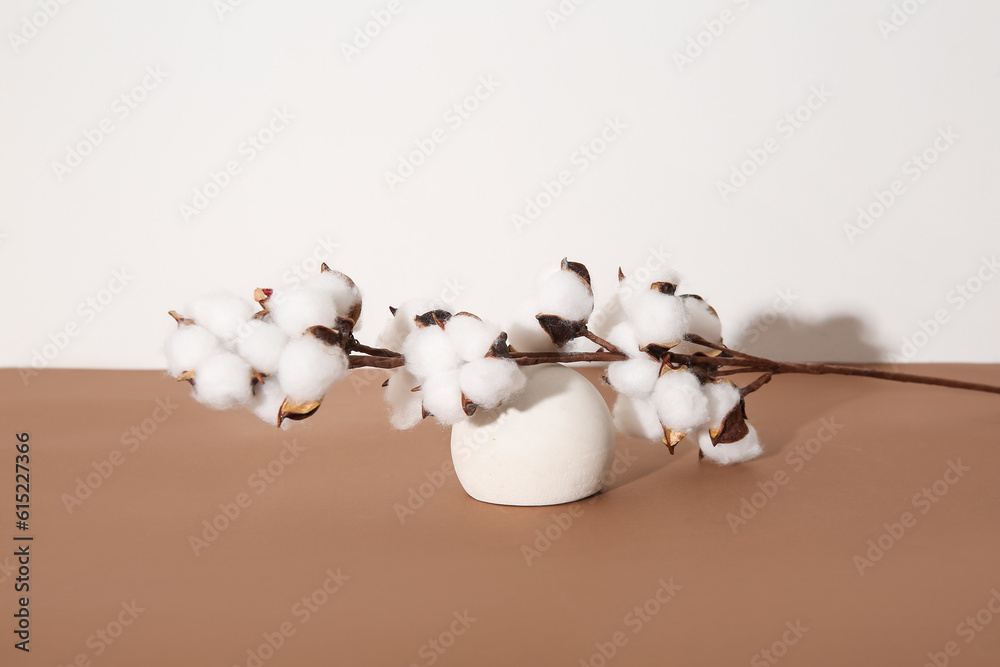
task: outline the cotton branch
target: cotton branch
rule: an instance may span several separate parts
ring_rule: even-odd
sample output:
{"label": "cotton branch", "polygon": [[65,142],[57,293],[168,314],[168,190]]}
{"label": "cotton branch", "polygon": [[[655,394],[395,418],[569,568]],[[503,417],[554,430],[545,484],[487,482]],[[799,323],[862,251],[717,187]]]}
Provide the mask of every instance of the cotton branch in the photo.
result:
{"label": "cotton branch", "polygon": [[[740,389],[744,396],[762,387],[775,375],[783,374],[838,375],[865,377],[893,381],[945,387],[1000,394],[1000,387],[991,385],[935,377],[834,364],[782,362],[747,354],[720,344],[713,343],[696,335],[689,334],[686,338],[690,342],[719,351],[720,355],[712,357],[699,354],[687,355],[666,352],[662,362],[673,367],[699,368],[707,377],[717,378],[744,373],[762,373],[759,377]],[[587,331],[583,336],[603,347],[607,351],[585,352],[510,352],[510,358],[523,367],[551,363],[605,363],[623,361],[629,358],[614,346]],[[371,367],[389,369],[402,367],[406,360],[397,353],[356,343],[351,349],[365,354],[350,354],[349,368]]]}

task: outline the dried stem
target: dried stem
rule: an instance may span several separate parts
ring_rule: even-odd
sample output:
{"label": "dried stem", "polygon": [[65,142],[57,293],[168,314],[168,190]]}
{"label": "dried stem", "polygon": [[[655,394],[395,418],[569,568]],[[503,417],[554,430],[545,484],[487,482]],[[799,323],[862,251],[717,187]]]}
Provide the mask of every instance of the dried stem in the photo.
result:
{"label": "dried stem", "polygon": [[350,352],[356,351],[365,354],[380,357],[402,357],[400,353],[388,349],[371,347],[360,343],[352,335],[347,344],[347,351]]}
{"label": "dried stem", "polygon": [[[743,373],[760,373],[764,374],[740,389],[744,396],[762,387],[776,374],[840,375],[863,377],[1000,394],[1000,387],[991,385],[927,376],[834,364],[781,362],[751,355],[731,349],[721,344],[716,344],[694,335],[690,335],[686,338],[693,343],[721,351],[722,355],[714,357],[669,353],[666,361],[673,365],[701,368],[707,376],[716,378]],[[530,366],[551,363],[572,363],[577,362],[604,363],[622,361],[629,358],[614,346],[587,331],[586,337],[608,351],[573,353],[549,352],[511,352],[511,359],[521,366]],[[371,367],[390,369],[404,366],[404,359],[399,353],[384,349],[367,347],[355,341],[347,346],[349,351],[357,351],[364,354],[350,356],[350,368]]]}
{"label": "dried stem", "polygon": [[618,347],[593,333],[591,330],[585,328],[583,336],[595,343],[609,352],[620,354],[622,353]]}
{"label": "dried stem", "polygon": [[757,390],[770,381],[773,376],[773,373],[765,373],[744,387],[740,388],[740,395],[743,397]]}

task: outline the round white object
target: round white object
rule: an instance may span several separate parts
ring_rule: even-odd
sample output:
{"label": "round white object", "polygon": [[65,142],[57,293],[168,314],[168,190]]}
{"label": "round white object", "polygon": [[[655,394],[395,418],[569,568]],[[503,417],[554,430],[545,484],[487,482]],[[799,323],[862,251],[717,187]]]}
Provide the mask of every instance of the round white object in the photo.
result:
{"label": "round white object", "polygon": [[611,414],[602,396],[588,380],[572,369],[559,365],[524,367],[527,378],[525,388],[507,404],[495,410],[478,410],[471,418],[452,426],[451,447],[455,471],[466,492],[475,499],[488,503],[521,506],[551,505],[576,501],[598,492],[610,472],[615,452],[615,433]]}

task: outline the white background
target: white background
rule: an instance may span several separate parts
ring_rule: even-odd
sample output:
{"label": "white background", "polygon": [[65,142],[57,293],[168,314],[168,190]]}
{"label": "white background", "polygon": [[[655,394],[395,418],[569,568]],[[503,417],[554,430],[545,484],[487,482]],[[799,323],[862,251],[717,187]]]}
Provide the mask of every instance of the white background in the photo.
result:
{"label": "white background", "polygon": [[[863,0],[819,3],[785,0],[674,2],[591,0],[583,4],[544,2],[404,1],[389,15],[387,2],[245,1],[230,12],[211,0],[160,2],[74,0],[64,4],[34,1],[4,2],[1,19],[0,285],[4,286],[0,366],[160,368],[162,340],[174,322],[165,313],[201,293],[225,287],[250,297],[255,287],[283,285],[318,256],[356,279],[366,296],[361,340],[372,343],[393,304],[414,296],[449,297],[452,305],[505,323],[540,269],[567,256],[590,266],[599,298],[612,290],[619,264],[628,274],[666,250],[687,281],[681,288],[703,294],[721,313],[728,342],[787,359],[876,360],[895,352],[915,361],[1000,361],[1000,282],[984,264],[999,248],[1000,4],[989,0],[905,2],[894,13],[893,3]],[[385,177],[438,127],[446,137],[405,182],[390,187]],[[852,242],[845,230],[896,178],[906,190]],[[564,169],[573,180],[527,227],[511,222]],[[241,170],[188,222],[181,211],[231,159]],[[718,186],[770,138],[778,149],[725,199]],[[578,150],[616,118],[625,128],[583,172]],[[245,140],[268,126],[276,108],[295,116],[251,162]],[[949,128],[958,138],[914,181],[911,162]],[[498,84],[457,126],[444,115],[476,92],[481,76]],[[69,173],[57,166],[107,119],[114,126]],[[374,13],[392,19],[352,55],[343,53]],[[937,313],[944,322],[928,337],[920,325]],[[980,290],[967,302],[954,290],[965,284]],[[802,120],[792,134],[784,117],[797,112]],[[124,118],[122,94],[135,105]],[[166,73],[157,85],[146,68]]]}

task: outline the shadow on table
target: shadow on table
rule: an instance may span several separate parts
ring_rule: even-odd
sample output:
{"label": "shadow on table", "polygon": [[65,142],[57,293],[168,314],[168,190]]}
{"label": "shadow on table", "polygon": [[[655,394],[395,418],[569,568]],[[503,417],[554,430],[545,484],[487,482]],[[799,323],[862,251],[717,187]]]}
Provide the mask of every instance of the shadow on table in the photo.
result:
{"label": "shadow on table", "polygon": [[[746,353],[779,361],[805,362],[810,361],[871,364],[885,358],[886,351],[874,343],[873,331],[864,320],[855,315],[843,314],[817,320],[776,313],[771,309],[749,319],[750,323],[740,334],[725,342],[732,348]],[[804,401],[788,412],[776,423],[769,424],[761,436],[765,446],[764,458],[783,456],[787,445],[804,425],[830,413],[837,405],[854,400],[876,389],[876,383],[861,383],[849,393],[839,392],[820,400],[818,391],[815,401]],[[653,473],[677,460],[664,452],[663,462],[653,466],[632,466],[608,485],[604,493],[620,488]],[[767,394],[769,387],[765,386],[759,392],[747,397],[749,419],[754,420],[754,399]],[[748,374],[735,376],[735,382],[740,385],[748,384],[756,375]],[[679,448],[691,444],[681,442]],[[816,378],[817,383],[822,383],[822,378]],[[780,382],[782,378],[777,378],[772,382]]]}

